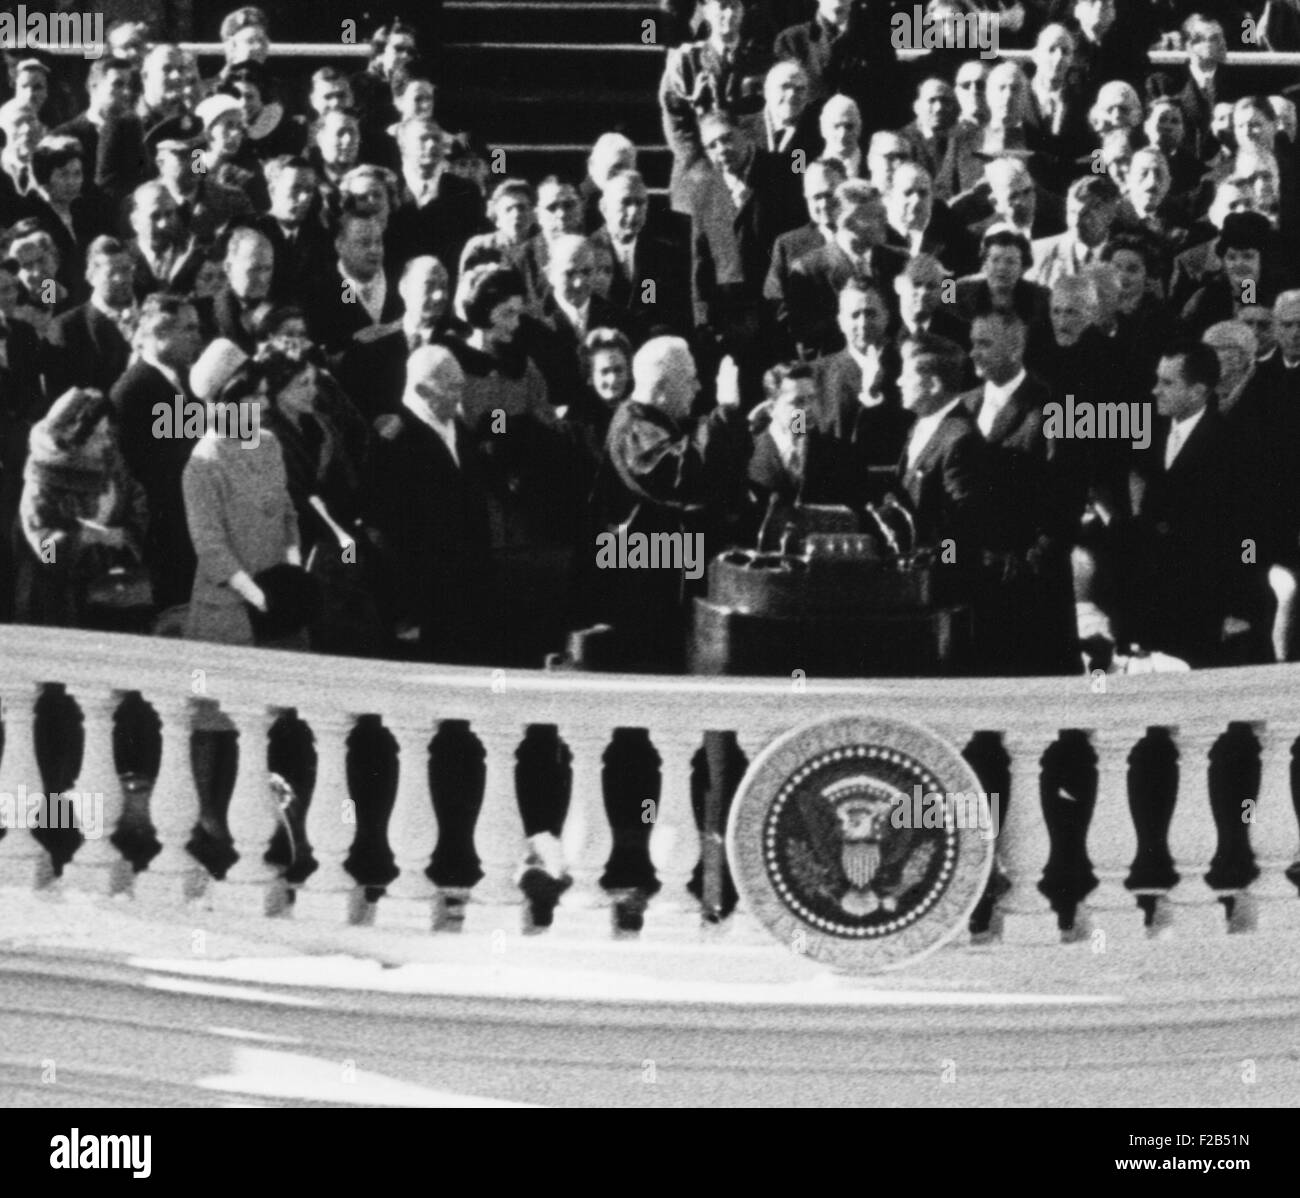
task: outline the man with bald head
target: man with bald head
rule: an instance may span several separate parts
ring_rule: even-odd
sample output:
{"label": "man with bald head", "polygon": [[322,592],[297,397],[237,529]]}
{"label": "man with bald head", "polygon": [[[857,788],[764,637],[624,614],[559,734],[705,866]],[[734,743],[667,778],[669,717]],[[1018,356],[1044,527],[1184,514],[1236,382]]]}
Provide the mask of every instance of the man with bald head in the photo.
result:
{"label": "man with bald head", "polygon": [[607,180],[597,208],[603,223],[591,239],[607,247],[613,262],[613,276],[608,297],[611,304],[620,311],[621,325],[636,340],[643,340],[656,330],[688,336],[693,332],[690,290],[689,221],[679,219],[679,213],[652,223],[649,218],[649,196],[641,174],[633,170],[618,171]]}
{"label": "man with bald head", "polygon": [[422,255],[407,262],[400,277],[397,290],[402,304],[402,316],[397,327],[389,327],[383,335],[366,342],[354,342],[332,360],[331,366],[338,380],[360,411],[370,417],[399,411],[402,405],[408,356],[422,346],[445,343],[451,311],[451,295],[448,271],[436,257]]}
{"label": "man with bald head", "polygon": [[414,645],[419,660],[465,664],[489,664],[497,614],[493,596],[487,492],[481,475],[473,437],[458,415],[466,380],[453,354],[443,345],[423,345],[409,356],[400,410],[377,418],[372,468],[367,489],[379,553],[380,595],[389,607],[384,614],[408,651]]}
{"label": "man with bald head", "polygon": [[794,62],[786,61],[775,64],[767,74],[764,87],[765,105],[753,134],[755,143],[772,152],[789,156],[792,162],[805,163],[819,150],[815,113],[808,103],[809,92],[808,79],[804,69]]}

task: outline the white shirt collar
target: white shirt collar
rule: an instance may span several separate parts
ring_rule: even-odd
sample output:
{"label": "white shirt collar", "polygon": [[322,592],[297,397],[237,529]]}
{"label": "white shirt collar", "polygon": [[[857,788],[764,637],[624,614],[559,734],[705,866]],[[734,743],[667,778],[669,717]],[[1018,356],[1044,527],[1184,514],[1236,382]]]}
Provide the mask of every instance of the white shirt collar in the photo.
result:
{"label": "white shirt collar", "polygon": [[1165,465],[1167,470],[1172,464],[1177,455],[1171,455],[1170,447],[1177,439],[1177,453],[1181,453],[1196,426],[1205,414],[1206,408],[1203,408],[1193,415],[1172,423],[1166,447]]}
{"label": "white shirt collar", "polygon": [[432,194],[437,188],[447,169],[447,163],[441,162],[427,179],[415,171],[404,171],[404,178],[408,188],[418,204],[422,195],[427,193]]}
{"label": "white shirt collar", "polygon": [[371,320],[376,324],[380,321],[388,292],[386,276],[382,267],[368,283],[352,278],[339,263],[339,273],[344,282],[349,283],[353,288]]}
{"label": "white shirt collar", "polygon": [[873,397],[869,393],[869,389],[880,368],[880,349],[876,345],[869,346],[866,354],[861,354],[851,344],[847,346],[851,357],[862,372],[862,383],[858,400],[866,407],[875,407],[884,402],[884,396]]}
{"label": "white shirt collar", "polygon": [[109,308],[96,294],[92,293],[90,301],[92,306],[103,315],[116,322],[124,318],[130,317],[136,314],[138,309],[134,301],[124,309],[116,310]]}
{"label": "white shirt collar", "polygon": [[956,397],[938,411],[917,419],[912,431],[909,443],[907,464],[910,470],[914,467],[943,420],[960,402],[960,397]]}
{"label": "white shirt collar", "polygon": [[987,438],[997,417],[1009,402],[1014,393],[1026,378],[1026,372],[1023,368],[1007,383],[999,385],[986,381],[983,390],[983,401],[981,405],[977,423],[982,433]]}
{"label": "white shirt collar", "polygon": [[590,297],[581,308],[576,308],[570,305],[556,293],[555,298],[557,306],[582,337],[589,331],[589,313],[591,304]]}

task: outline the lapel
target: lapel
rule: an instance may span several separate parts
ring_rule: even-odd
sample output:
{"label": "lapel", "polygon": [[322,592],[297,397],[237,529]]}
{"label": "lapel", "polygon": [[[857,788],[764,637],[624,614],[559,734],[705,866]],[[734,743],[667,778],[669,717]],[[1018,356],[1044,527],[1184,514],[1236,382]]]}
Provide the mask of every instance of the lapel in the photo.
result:
{"label": "lapel", "polygon": [[761,487],[774,490],[782,486],[787,480],[786,472],[780,458],[780,454],[774,439],[769,431],[765,431],[756,440],[747,475],[751,481]]}
{"label": "lapel", "polygon": [[87,300],[85,312],[88,337],[99,356],[110,356],[119,348],[119,344],[122,340],[120,332],[115,323]]}

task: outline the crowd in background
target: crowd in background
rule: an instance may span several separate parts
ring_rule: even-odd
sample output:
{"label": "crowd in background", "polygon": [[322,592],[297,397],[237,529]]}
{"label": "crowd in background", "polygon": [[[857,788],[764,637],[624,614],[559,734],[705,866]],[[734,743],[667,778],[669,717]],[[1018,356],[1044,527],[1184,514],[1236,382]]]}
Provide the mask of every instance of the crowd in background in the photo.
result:
{"label": "crowd in background", "polygon": [[[946,45],[903,60],[884,0],[704,0],[664,8],[676,34],[658,93],[673,175],[664,205],[637,171],[637,146],[613,129],[592,146],[585,179],[527,179],[437,123],[437,89],[412,28],[398,21],[375,33],[373,61],[356,73],[324,65],[300,97],[278,80],[265,14],[243,7],[222,22],[223,68],[204,80],[192,56],[134,23],[110,27],[106,54],[89,65],[82,108],[41,58],[11,51],[0,136],[0,611],[15,622],[137,629],[210,640],[445,661],[540,665],[570,631],[605,622],[623,634],[623,660],[646,669],[680,669],[692,588],[678,571],[598,571],[594,556],[601,531],[703,533],[711,552],[753,539],[775,505],[905,503],[923,544],[946,547],[945,588],[976,611],[981,669],[1028,673],[1078,670],[1081,638],[1165,651],[1196,666],[1290,656],[1300,535],[1300,344],[1296,108],[1288,94],[1259,94],[1252,70],[1225,64],[1226,51],[1299,46],[1295,6],[1036,0],[988,9],[1003,44],[1029,48],[1026,64]],[[1100,437],[1052,426],[1052,411],[1122,403],[1133,424]],[[1152,68],[1148,48],[1179,43],[1184,64]],[[931,0],[926,18],[950,24],[971,7]]]}

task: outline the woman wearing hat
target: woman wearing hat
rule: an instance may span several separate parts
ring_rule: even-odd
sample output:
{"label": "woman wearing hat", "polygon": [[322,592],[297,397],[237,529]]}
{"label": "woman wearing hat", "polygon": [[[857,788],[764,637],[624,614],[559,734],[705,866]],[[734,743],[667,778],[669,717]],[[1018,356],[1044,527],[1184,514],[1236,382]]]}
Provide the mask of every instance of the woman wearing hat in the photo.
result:
{"label": "woman wearing hat", "polygon": [[206,144],[199,157],[204,173],[217,184],[243,191],[259,212],[269,209],[269,198],[265,181],[258,167],[258,159],[248,150],[242,102],[234,96],[219,91],[201,102],[194,113],[202,123]]}
{"label": "woman wearing hat", "polygon": [[245,370],[246,358],[234,343],[220,339],[210,344],[191,370],[191,386],[196,396],[209,404],[209,426],[186,465],[182,480],[187,524],[198,561],[184,634],[189,638],[238,645],[262,644],[282,648],[305,648],[309,613],[291,583],[280,584],[293,574],[278,567],[301,565],[297,516],[290,496],[280,441],[261,425],[261,398],[256,380]]}
{"label": "woman wearing hat", "polygon": [[264,66],[251,60],[221,71],[219,91],[238,98],[242,106],[249,152],[261,162],[283,155],[299,155],[304,148],[301,128],[286,114],[283,105],[272,99],[273,86],[270,75]]}
{"label": "woman wearing hat", "polygon": [[1269,220],[1259,212],[1232,212],[1225,217],[1220,235],[1215,245],[1215,253],[1223,265],[1221,270],[1205,277],[1182,311],[1182,319],[1189,332],[1198,337],[1214,323],[1233,320],[1244,303],[1271,305],[1272,295],[1265,295],[1261,278],[1265,253],[1273,239]]}
{"label": "woman wearing hat", "polygon": [[116,565],[131,559],[138,563],[148,518],[144,491],[127,470],[120,454],[113,426],[114,408],[101,392],[74,387],[57,400],[46,417],[32,429],[16,531],[16,620],[21,623],[76,627],[84,625],[90,588]]}

